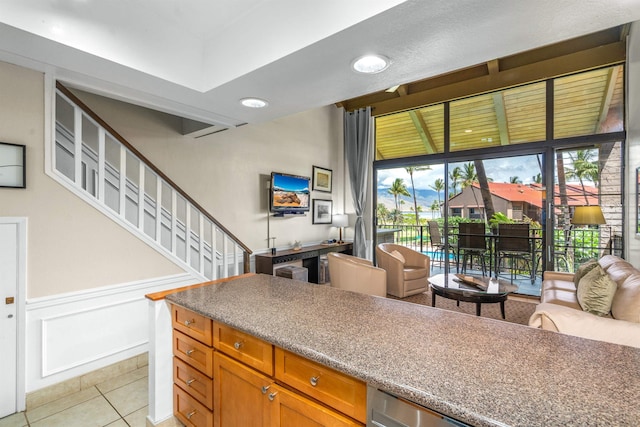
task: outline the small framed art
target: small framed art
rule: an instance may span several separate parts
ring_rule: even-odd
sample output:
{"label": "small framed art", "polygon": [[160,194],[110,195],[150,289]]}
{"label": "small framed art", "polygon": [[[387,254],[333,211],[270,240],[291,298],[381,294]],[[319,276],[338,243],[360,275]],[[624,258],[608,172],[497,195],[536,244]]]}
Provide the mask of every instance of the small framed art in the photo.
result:
{"label": "small framed art", "polygon": [[314,191],[331,192],[332,190],[332,170],[323,168],[317,166],[313,166],[313,173],[312,175],[313,179],[312,188]]}
{"label": "small framed art", "polygon": [[316,199],[312,199],[313,217],[312,224],[332,224],[332,200]]}
{"label": "small framed art", "polygon": [[17,188],[26,188],[26,176],[25,159],[26,147],[22,145],[7,143],[0,143],[0,187]]}

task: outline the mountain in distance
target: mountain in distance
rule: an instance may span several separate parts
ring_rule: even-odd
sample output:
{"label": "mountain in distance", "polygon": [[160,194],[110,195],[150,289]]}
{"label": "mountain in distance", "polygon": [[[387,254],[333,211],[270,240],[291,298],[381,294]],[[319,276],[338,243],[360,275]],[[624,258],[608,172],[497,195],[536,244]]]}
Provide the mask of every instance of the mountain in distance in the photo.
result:
{"label": "mountain in distance", "polygon": [[[438,201],[438,193],[431,189],[420,189],[416,188],[415,190],[418,206],[422,206],[422,212],[429,212],[433,201]],[[380,203],[384,204],[386,208],[390,210],[395,209],[395,200],[393,195],[388,192],[389,187],[377,187],[377,203],[380,204]],[[405,196],[400,196],[400,200],[404,200],[404,204],[400,204],[400,210],[404,212],[410,212],[413,207],[413,200],[412,196],[407,197]],[[440,202],[444,202],[445,193],[444,191],[440,193]],[[412,194],[411,188],[407,188],[409,193]]]}

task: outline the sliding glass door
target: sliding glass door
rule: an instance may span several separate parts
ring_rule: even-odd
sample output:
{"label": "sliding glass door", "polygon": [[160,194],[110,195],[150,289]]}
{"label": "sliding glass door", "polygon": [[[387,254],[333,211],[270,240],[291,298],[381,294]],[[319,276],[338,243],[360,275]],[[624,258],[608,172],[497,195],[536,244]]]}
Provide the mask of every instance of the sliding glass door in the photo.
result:
{"label": "sliding glass door", "polygon": [[[436,104],[376,117],[376,159],[373,166],[377,177],[377,225],[404,232],[397,242],[437,255],[438,245],[431,241],[430,222],[437,222],[445,243],[456,256],[446,255],[441,266],[448,270],[459,268],[457,233],[459,222],[483,222],[494,276],[508,273],[511,281],[519,281],[520,292],[538,296],[542,272],[549,270],[572,271],[584,260],[610,253],[622,255],[624,143],[624,66],[614,65],[486,93],[460,97]],[[506,229],[526,228],[530,249],[507,250],[503,247],[508,239]],[[598,213],[596,219],[584,215]]]}
{"label": "sliding glass door", "polygon": [[550,249],[553,261],[552,268],[558,271],[574,271],[576,267],[588,259],[597,258],[605,254],[622,254],[623,197],[622,186],[622,145],[619,141],[586,146],[580,148],[560,149],[555,151],[555,167],[553,193],[553,217],[556,222],[554,232],[554,244]]}

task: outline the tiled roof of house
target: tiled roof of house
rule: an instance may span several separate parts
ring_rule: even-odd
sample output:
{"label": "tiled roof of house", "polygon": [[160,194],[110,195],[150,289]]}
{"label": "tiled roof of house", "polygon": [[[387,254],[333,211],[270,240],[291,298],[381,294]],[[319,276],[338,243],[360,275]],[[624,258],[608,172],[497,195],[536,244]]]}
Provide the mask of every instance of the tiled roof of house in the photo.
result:
{"label": "tiled roof of house", "polygon": [[[511,202],[525,202],[537,207],[542,208],[542,185],[538,184],[533,184],[527,185],[523,184],[503,183],[489,182],[489,188],[493,196],[498,197]],[[567,184],[567,198],[569,206],[592,205],[598,204],[598,188],[591,186],[585,186],[584,191],[580,185],[572,184]],[[554,189],[555,198],[554,203],[556,206],[560,205],[559,186],[555,184]],[[479,191],[480,187],[478,183],[474,183],[473,187]],[[479,197],[478,201],[482,206],[482,201]],[[451,203],[450,206],[455,207],[455,203]],[[456,199],[455,195],[451,200]]]}

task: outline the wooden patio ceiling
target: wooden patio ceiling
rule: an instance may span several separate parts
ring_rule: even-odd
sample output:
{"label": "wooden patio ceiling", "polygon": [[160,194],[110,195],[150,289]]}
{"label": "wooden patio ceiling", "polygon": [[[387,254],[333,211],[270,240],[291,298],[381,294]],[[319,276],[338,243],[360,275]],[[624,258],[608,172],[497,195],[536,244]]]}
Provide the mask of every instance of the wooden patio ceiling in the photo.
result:
{"label": "wooden patio ceiling", "polygon": [[[554,115],[554,137],[559,138],[620,130],[614,127],[622,123],[624,76],[623,64],[626,56],[626,37],[629,26],[620,26],[608,30],[482,64],[436,77],[399,86],[394,92],[379,92],[339,103],[348,111],[370,105],[376,120],[376,156],[378,160],[444,152],[444,110],[442,102],[450,100],[450,150],[455,151],[544,140],[546,132],[546,87],[544,80],[554,77],[566,76],[555,80]],[[574,73],[591,70],[580,74]]]}

